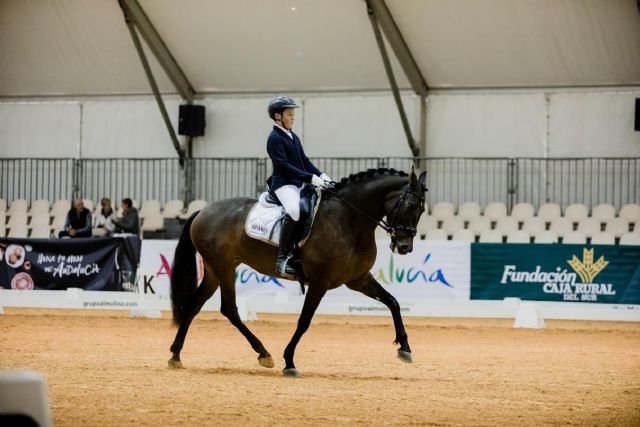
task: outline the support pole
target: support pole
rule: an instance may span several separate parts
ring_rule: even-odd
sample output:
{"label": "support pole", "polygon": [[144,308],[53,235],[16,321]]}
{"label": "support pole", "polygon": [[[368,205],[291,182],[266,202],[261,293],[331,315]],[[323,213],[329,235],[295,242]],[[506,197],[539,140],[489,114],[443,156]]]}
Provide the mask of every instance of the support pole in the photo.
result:
{"label": "support pole", "polygon": [[391,64],[389,59],[375,13],[367,1],[368,14],[374,33],[383,61],[384,65],[391,87],[392,91],[400,116],[402,124],[407,140],[409,146],[415,158],[419,157],[420,153],[419,147],[416,146],[405,111]]}
{"label": "support pole", "polygon": [[129,18],[125,9],[125,20],[130,33],[144,69],[146,75],[159,108],[164,122],[173,144],[180,158],[180,162],[181,166],[184,166],[184,160],[186,156],[185,150],[181,147],[174,129],[171,122],[155,79],[152,72],[133,23]]}

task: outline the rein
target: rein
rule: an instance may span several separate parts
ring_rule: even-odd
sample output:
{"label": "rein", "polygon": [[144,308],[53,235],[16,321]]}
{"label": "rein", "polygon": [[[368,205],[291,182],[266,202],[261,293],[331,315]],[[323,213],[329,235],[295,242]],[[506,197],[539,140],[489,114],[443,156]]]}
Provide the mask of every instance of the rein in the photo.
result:
{"label": "rein", "polygon": [[323,191],[326,191],[337,198],[349,207],[375,223],[393,237],[395,236],[396,230],[404,231],[408,233],[413,237],[418,233],[415,227],[394,224],[397,220],[399,206],[404,202],[404,201],[409,193],[423,201],[423,197],[407,188],[403,192],[402,196],[397,200],[392,211],[392,221],[388,223],[382,219],[378,220],[373,217],[341,196],[336,192],[328,188],[322,188]]}

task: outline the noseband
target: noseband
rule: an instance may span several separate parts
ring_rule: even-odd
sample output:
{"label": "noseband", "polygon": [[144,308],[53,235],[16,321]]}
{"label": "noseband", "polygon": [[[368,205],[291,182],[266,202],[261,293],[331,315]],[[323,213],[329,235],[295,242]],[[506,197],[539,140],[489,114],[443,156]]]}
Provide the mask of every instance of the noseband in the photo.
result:
{"label": "noseband", "polygon": [[400,231],[404,232],[414,238],[417,233],[416,227],[404,225],[397,225],[398,216],[401,210],[408,195],[411,195],[415,197],[419,200],[421,205],[424,201],[424,197],[419,194],[412,191],[408,187],[404,189],[403,193],[394,206],[391,213],[391,222],[386,223],[387,227],[386,231],[392,236],[396,236],[396,231]]}

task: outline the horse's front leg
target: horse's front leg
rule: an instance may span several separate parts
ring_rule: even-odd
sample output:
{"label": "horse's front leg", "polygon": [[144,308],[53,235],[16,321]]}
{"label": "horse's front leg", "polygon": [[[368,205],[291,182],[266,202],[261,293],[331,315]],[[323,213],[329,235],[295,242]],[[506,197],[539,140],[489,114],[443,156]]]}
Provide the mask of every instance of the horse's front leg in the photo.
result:
{"label": "horse's front leg", "polygon": [[300,376],[300,372],[295,368],[294,361],[294,355],[296,347],[302,336],[308,329],[312,319],[319,304],[326,292],[326,287],[322,286],[315,286],[311,284],[308,289],[300,316],[298,321],[296,330],[284,352],[285,366],[283,373],[286,376]]}
{"label": "horse's front leg", "polygon": [[396,335],[395,343],[399,344],[398,356],[403,362],[412,363],[412,357],[411,350],[408,343],[408,338],[404,326],[400,310],[400,306],[396,299],[380,285],[369,272],[365,276],[345,284],[351,289],[363,293],[363,294],[379,301],[386,305],[390,310],[393,318]]}

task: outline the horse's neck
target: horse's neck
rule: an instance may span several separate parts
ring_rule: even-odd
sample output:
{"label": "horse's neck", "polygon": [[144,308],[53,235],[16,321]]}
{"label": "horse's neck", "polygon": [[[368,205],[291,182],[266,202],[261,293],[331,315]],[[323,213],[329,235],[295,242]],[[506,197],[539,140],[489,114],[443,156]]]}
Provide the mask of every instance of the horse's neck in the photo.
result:
{"label": "horse's neck", "polygon": [[385,216],[385,204],[390,194],[399,190],[406,185],[407,181],[406,177],[396,176],[391,177],[387,176],[365,182],[351,184],[343,193],[343,197],[364,212],[379,221]]}

